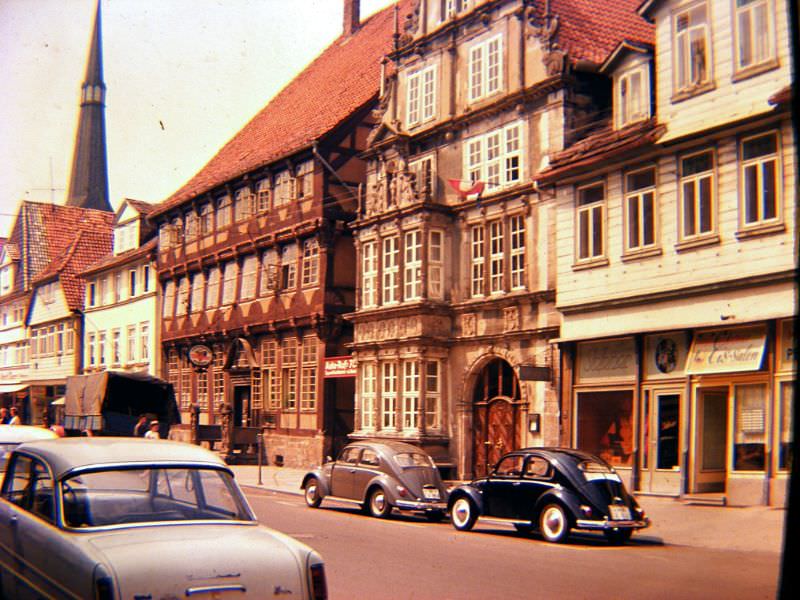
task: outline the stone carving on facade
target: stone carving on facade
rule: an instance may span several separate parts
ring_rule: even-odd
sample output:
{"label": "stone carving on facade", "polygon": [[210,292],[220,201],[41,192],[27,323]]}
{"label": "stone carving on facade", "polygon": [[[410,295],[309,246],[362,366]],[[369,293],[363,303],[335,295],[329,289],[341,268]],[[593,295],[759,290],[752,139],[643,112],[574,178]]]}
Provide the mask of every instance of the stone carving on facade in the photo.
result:
{"label": "stone carving on facade", "polygon": [[474,337],[477,333],[477,319],[476,315],[472,313],[462,315],[461,322],[462,335],[466,337]]}
{"label": "stone carving on facade", "polygon": [[559,28],[559,19],[557,15],[553,15],[547,14],[541,17],[537,16],[535,8],[531,8],[528,13],[528,21],[532,36],[536,38],[540,41],[543,48],[547,51],[551,50],[554,38]]}
{"label": "stone carving on facade", "polygon": [[508,307],[503,310],[503,328],[504,332],[516,331],[520,329],[519,316],[519,307],[515,306]]}
{"label": "stone carving on facade", "polygon": [[404,32],[412,36],[417,33],[419,29],[421,4],[422,0],[415,0],[414,5],[410,13],[406,16],[406,20],[404,26]]}
{"label": "stone carving on facade", "polygon": [[556,76],[565,73],[568,65],[566,52],[560,49],[557,43],[553,45],[552,50],[548,52],[544,59],[544,62],[548,76]]}

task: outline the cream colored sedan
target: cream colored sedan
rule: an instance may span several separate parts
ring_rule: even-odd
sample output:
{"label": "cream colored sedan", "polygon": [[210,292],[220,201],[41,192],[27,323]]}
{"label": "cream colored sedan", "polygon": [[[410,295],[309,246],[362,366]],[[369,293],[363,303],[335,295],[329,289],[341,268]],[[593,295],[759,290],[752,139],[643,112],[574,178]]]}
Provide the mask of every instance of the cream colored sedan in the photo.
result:
{"label": "cream colored sedan", "polygon": [[176,442],[123,438],[68,438],[20,444],[9,457],[0,499],[0,597],[23,598],[127,599],[132,598],[257,598],[280,597],[323,599],[327,597],[324,565],[317,552],[287,536],[259,525],[227,466],[216,455],[199,447]]}

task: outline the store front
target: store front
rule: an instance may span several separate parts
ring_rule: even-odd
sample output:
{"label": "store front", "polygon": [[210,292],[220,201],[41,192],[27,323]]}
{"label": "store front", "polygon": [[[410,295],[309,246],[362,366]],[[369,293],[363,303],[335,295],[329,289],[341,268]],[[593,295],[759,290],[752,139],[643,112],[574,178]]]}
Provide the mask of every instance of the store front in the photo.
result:
{"label": "store front", "polygon": [[793,320],[789,319],[736,327],[667,332],[614,339],[579,342],[575,344],[572,389],[572,445],[596,454],[614,466],[634,491],[660,495],[713,497],[730,505],[785,505],[787,484],[793,458],[792,405],[796,372]]}

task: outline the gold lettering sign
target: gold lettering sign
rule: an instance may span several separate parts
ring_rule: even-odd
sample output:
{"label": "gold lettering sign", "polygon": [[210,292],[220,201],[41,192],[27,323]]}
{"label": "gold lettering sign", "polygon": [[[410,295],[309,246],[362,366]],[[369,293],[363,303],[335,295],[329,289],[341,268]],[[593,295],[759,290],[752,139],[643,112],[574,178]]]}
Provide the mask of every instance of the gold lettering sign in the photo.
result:
{"label": "gold lettering sign", "polygon": [[760,370],[765,351],[766,334],[763,327],[748,328],[702,332],[696,334],[687,360],[686,372],[692,374],[705,374],[750,371]]}

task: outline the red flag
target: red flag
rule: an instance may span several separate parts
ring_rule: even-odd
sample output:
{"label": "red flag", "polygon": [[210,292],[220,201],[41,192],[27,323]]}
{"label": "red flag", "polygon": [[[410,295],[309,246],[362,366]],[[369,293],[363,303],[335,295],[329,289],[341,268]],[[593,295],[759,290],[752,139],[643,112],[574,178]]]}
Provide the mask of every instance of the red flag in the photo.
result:
{"label": "red flag", "polygon": [[449,179],[448,181],[450,185],[456,192],[462,200],[467,198],[469,195],[481,194],[485,186],[485,182],[479,181],[467,181],[456,179]]}

